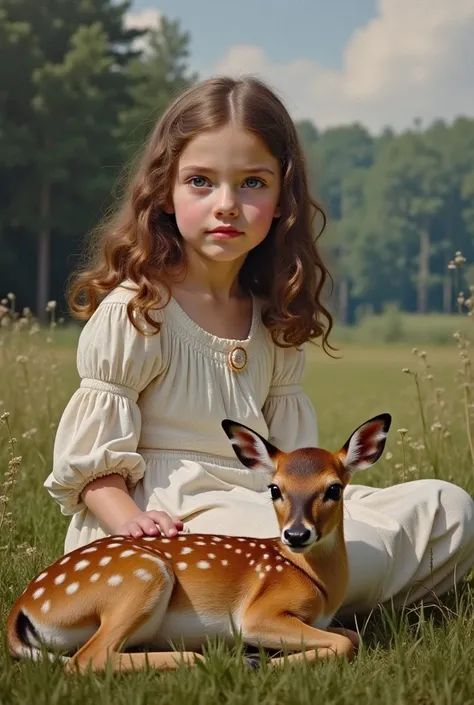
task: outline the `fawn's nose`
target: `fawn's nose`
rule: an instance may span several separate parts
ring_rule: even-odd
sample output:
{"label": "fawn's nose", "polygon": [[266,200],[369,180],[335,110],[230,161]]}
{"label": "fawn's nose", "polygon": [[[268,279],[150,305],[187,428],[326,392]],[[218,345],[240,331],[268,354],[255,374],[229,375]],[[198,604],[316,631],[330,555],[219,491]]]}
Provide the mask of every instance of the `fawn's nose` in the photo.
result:
{"label": "fawn's nose", "polygon": [[297,547],[304,546],[311,537],[311,531],[302,526],[301,528],[296,528],[286,529],[283,533],[283,538],[289,545],[293,547]]}

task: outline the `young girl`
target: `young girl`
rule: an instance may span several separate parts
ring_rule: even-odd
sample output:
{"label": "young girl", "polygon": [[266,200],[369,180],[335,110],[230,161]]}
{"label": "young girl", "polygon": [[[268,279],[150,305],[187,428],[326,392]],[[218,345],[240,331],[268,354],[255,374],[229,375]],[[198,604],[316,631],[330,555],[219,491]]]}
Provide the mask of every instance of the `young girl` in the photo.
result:
{"label": "young girl", "polygon": [[[127,195],[115,217],[101,229],[92,264],[78,276],[71,290],[71,311],[88,321],[81,334],[77,358],[81,383],[62,416],[56,437],[53,471],[44,484],[65,515],[73,515],[65,543],[66,552],[108,534],[173,536],[183,528],[192,532],[269,537],[279,534],[268,493],[267,479],[242,467],[220,425],[228,417],[255,429],[283,450],[318,444],[315,414],[301,387],[305,342],[320,339],[326,350],[332,321],[320,297],[328,274],[314,242],[312,219],[321,212],[309,195],[303,155],[293,123],[279,99],[259,80],[216,77],[190,88],[171,105],[152,133]],[[432,590],[440,594],[452,586],[474,562],[474,504],[464,490],[442,481],[424,480],[381,489],[350,485],[346,490],[346,531],[350,568],[350,582],[344,612],[365,612],[381,601],[412,602]]]}

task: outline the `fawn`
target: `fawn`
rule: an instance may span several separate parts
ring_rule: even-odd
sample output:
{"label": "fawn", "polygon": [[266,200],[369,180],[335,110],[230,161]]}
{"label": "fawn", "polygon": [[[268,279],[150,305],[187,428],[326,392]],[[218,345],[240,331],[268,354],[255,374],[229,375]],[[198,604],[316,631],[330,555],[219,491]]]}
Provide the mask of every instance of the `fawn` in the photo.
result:
{"label": "fawn", "polygon": [[[328,630],[333,617],[342,603],[348,583],[348,565],[343,529],[343,491],[354,471],[367,468],[380,459],[391,422],[391,415],[383,414],[370,419],[354,431],[340,451],[334,453],[318,448],[303,448],[285,454],[247,426],[228,420],[221,422],[239,460],[250,470],[268,473],[270,491],[281,534],[274,539],[205,535],[179,534],[176,538],[115,536],[100,539],[63,556],[34,578],[12,607],[7,624],[9,650],[14,657],[41,658],[43,646],[51,659],[55,653],[74,654],[67,660],[68,669],[104,669],[109,658],[115,670],[128,670],[152,666],[159,669],[175,669],[183,662],[192,664],[203,656],[198,651],[208,636],[221,636],[230,644],[239,629],[245,644],[300,652],[291,654],[288,659],[352,656],[355,644],[342,630]],[[182,643],[187,652],[170,652],[170,641]],[[145,646],[150,652],[122,651]],[[285,658],[274,658],[271,665],[283,664]]]}

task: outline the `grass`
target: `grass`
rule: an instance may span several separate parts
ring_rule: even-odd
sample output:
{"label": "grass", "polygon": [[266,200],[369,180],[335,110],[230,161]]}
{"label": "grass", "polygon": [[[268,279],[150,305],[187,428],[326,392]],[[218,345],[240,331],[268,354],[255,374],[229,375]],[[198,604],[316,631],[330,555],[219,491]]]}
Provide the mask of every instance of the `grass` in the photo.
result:
{"label": "grass", "polygon": [[[326,705],[365,703],[399,704],[404,703],[469,703],[474,701],[471,665],[474,659],[474,580],[468,575],[454,592],[429,606],[393,611],[382,607],[358,624],[364,641],[355,661],[290,666],[277,672],[264,667],[253,673],[242,666],[238,646],[234,653],[215,643],[209,646],[209,663],[196,669],[183,669],[173,674],[154,673],[66,675],[60,664],[12,662],[0,638],[0,703],[139,705],[150,703],[227,703],[233,705],[322,702]],[[336,450],[359,423],[383,411],[392,413],[394,421],[384,458],[371,470],[357,477],[358,482],[383,486],[404,480],[436,476],[456,482],[474,493],[474,466],[470,448],[472,413],[469,349],[462,339],[448,347],[430,348],[426,356],[402,347],[341,344],[340,360],[331,360],[315,348],[309,351],[305,387],[319,414],[321,446]],[[0,622],[3,626],[10,607],[32,576],[61,553],[67,522],[41,486],[51,467],[52,448],[58,420],[78,381],[75,369],[74,331],[38,330],[28,321],[0,330],[0,416],[8,411],[0,428],[0,542]]]}

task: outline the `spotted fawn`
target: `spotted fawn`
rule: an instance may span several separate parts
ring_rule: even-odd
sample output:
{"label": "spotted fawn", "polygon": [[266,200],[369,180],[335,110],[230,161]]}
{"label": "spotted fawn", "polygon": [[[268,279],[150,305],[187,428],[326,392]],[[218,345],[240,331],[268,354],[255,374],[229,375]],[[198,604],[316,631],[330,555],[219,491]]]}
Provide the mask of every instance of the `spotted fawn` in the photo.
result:
{"label": "spotted fawn", "polygon": [[[294,652],[288,659],[353,656],[354,642],[338,630],[331,631],[330,624],[345,596],[348,582],[348,564],[343,529],[343,491],[354,471],[368,468],[381,457],[392,418],[387,413],[372,418],[355,430],[340,451],[334,453],[318,448],[302,448],[286,454],[252,430],[228,419],[221,423],[242,465],[268,476],[270,493],[280,529],[280,536],[270,539],[203,534],[179,534],[176,538],[116,536],[101,538],[62,557],[34,578],[12,607],[7,624],[9,650],[14,658],[41,658],[42,653],[65,660],[69,669],[104,669],[108,660],[116,670],[142,669],[148,665],[160,669],[176,669],[182,662],[192,665],[204,657],[198,652],[208,637],[219,636],[231,644],[239,631],[245,644]],[[183,651],[173,651],[169,643],[182,645]],[[284,659],[274,658],[275,666]]]}

